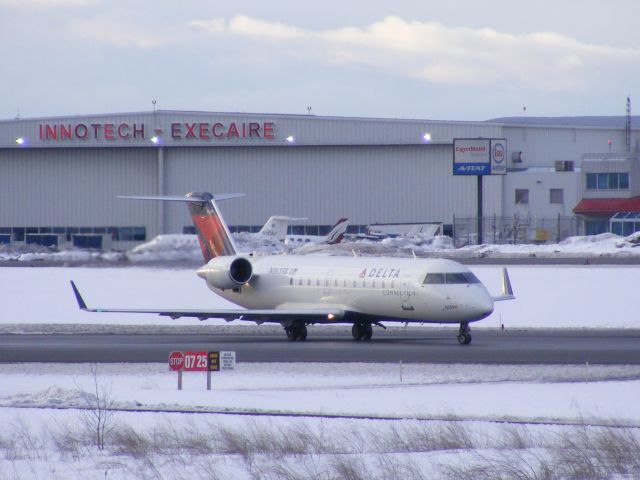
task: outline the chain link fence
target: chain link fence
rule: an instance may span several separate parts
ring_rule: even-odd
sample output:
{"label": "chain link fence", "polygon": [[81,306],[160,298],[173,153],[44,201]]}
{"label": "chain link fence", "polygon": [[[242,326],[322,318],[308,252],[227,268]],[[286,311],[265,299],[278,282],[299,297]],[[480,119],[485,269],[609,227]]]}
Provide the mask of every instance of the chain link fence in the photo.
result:
{"label": "chain link fence", "polygon": [[[536,217],[516,215],[509,217],[502,217],[494,216],[482,218],[483,243],[488,244],[557,243],[569,237],[583,234],[580,219],[574,216]],[[456,247],[477,244],[477,217],[454,217],[453,228],[453,237]]]}

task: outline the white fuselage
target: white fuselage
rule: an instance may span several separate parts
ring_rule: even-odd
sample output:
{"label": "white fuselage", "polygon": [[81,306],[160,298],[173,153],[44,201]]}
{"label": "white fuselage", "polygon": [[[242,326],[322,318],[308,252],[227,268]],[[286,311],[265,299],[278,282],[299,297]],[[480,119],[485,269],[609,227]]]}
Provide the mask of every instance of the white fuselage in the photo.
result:
{"label": "white fuselage", "polygon": [[[441,259],[418,259],[379,257],[344,257],[283,255],[254,258],[250,258],[253,268],[253,277],[249,283],[236,290],[221,290],[207,284],[215,293],[247,309],[268,309],[322,306],[331,306],[386,320],[440,323],[457,323],[477,321],[489,315],[493,310],[493,301],[487,290],[466,267],[454,261]],[[434,274],[428,278],[447,279],[451,281],[425,283],[428,274]],[[470,275],[472,282],[461,280],[461,274]]]}

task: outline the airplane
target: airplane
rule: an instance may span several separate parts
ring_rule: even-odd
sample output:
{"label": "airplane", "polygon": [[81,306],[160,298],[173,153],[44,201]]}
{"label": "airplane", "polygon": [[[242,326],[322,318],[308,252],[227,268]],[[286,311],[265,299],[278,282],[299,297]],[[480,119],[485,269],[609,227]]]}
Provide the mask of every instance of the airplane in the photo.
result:
{"label": "airplane", "polygon": [[340,218],[329,233],[325,236],[307,235],[287,235],[286,237],[285,244],[289,246],[297,246],[311,243],[314,244],[327,244],[332,245],[340,243],[343,239],[348,225],[348,218]]}
{"label": "airplane", "polygon": [[190,193],[183,197],[124,197],[136,199],[165,200],[186,202],[196,229],[205,264],[197,269],[197,274],[214,293],[246,309],[218,309],[204,310],[182,309],[135,309],[89,308],[72,280],[71,284],[79,309],[90,312],[153,313],[172,318],[193,317],[203,320],[210,318],[239,319],[260,323],[273,322],[281,324],[289,340],[305,341],[307,337],[307,324],[352,324],[353,340],[371,340],[373,325],[387,328],[380,322],[459,324],[458,341],[461,345],[469,345],[472,339],[469,324],[487,317],[493,312],[494,302],[515,299],[506,268],[502,273],[502,295],[492,297],[485,287],[468,268],[452,260],[384,257],[341,257],[285,255],[256,257],[239,254],[216,201],[236,197],[240,194]]}
{"label": "airplane", "polygon": [[[255,233],[248,233],[247,236],[253,240],[267,240],[275,242],[285,242],[287,237],[287,232],[289,224],[293,222],[309,220],[305,217],[299,218],[279,215],[275,215],[270,217],[260,230]],[[242,232],[235,235],[242,237],[244,232]]]}

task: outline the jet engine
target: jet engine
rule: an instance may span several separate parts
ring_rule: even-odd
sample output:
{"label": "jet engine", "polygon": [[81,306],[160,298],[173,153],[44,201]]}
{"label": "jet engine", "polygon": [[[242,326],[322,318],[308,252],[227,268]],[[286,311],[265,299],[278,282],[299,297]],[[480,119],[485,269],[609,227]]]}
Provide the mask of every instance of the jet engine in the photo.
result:
{"label": "jet engine", "polygon": [[237,288],[249,282],[252,278],[253,270],[251,262],[246,258],[237,256],[233,257],[229,256],[220,256],[212,259],[204,266],[198,269],[198,275],[206,280],[210,286],[223,290]]}

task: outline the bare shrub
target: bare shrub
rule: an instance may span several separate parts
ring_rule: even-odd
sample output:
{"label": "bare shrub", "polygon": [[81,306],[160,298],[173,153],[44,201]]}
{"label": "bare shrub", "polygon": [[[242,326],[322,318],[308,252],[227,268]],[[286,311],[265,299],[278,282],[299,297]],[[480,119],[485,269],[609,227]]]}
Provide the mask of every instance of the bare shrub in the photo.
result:
{"label": "bare shrub", "polygon": [[46,442],[38,433],[33,431],[22,419],[20,419],[11,423],[9,436],[7,439],[11,444],[10,449],[6,452],[14,459],[45,460],[48,458],[47,451],[48,453]]}
{"label": "bare shrub", "polygon": [[555,472],[555,464],[547,458],[546,450],[541,452],[522,450],[511,450],[513,451],[502,452],[498,455],[486,456],[479,455],[481,461],[466,465],[450,465],[442,467],[445,478],[449,480],[459,480],[472,478],[476,480],[554,480],[559,478]]}
{"label": "bare shrub", "polygon": [[408,456],[397,457],[388,455],[379,455],[377,462],[378,466],[377,477],[384,479],[424,480],[428,478],[422,471],[418,465]]}
{"label": "bare shrub", "polygon": [[148,456],[151,450],[151,444],[146,436],[137,432],[133,427],[126,425],[127,426],[112,429],[111,433],[109,437],[111,449],[118,455],[126,455],[135,458],[143,458]]}
{"label": "bare shrub", "polygon": [[356,455],[337,455],[331,462],[331,467],[337,478],[344,480],[370,480],[375,478],[373,474],[366,465],[363,459]]}
{"label": "bare shrub", "polygon": [[567,478],[574,479],[594,479],[609,478],[613,475],[637,474],[640,470],[640,461],[637,456],[640,446],[640,442],[636,433],[629,429],[625,429],[609,427],[603,428],[591,428],[584,425],[560,436],[557,447],[554,451],[555,457],[559,472]]}
{"label": "bare shrub", "polygon": [[500,433],[500,437],[498,444],[501,448],[518,449],[522,450],[541,446],[539,442],[534,438],[531,431],[522,425],[508,426],[504,427]]}
{"label": "bare shrub", "polygon": [[112,397],[112,387],[100,383],[98,373],[98,368],[96,364],[91,364],[91,371],[93,382],[93,387],[91,392],[81,391],[85,401],[85,409],[80,411],[80,418],[85,428],[92,436],[94,440],[94,444],[101,450],[105,448],[107,436],[114,427],[115,413],[113,409],[115,403]]}
{"label": "bare shrub", "polygon": [[51,440],[57,452],[58,452],[64,457],[70,457],[76,460],[82,457],[86,450],[88,443],[87,435],[77,431],[76,425],[65,424],[61,425],[55,425],[49,428],[48,433]]}
{"label": "bare shrub", "polygon": [[435,427],[432,423],[423,422],[407,425],[393,425],[387,429],[374,435],[373,444],[378,452],[392,453],[427,452],[443,450],[457,450],[474,448],[474,441],[469,431],[462,422],[452,421],[439,424]]}
{"label": "bare shrub", "polygon": [[634,430],[618,428],[606,428],[597,430],[593,443],[600,463],[607,465],[608,470],[616,474],[636,474],[640,473],[640,442],[638,436]]}

